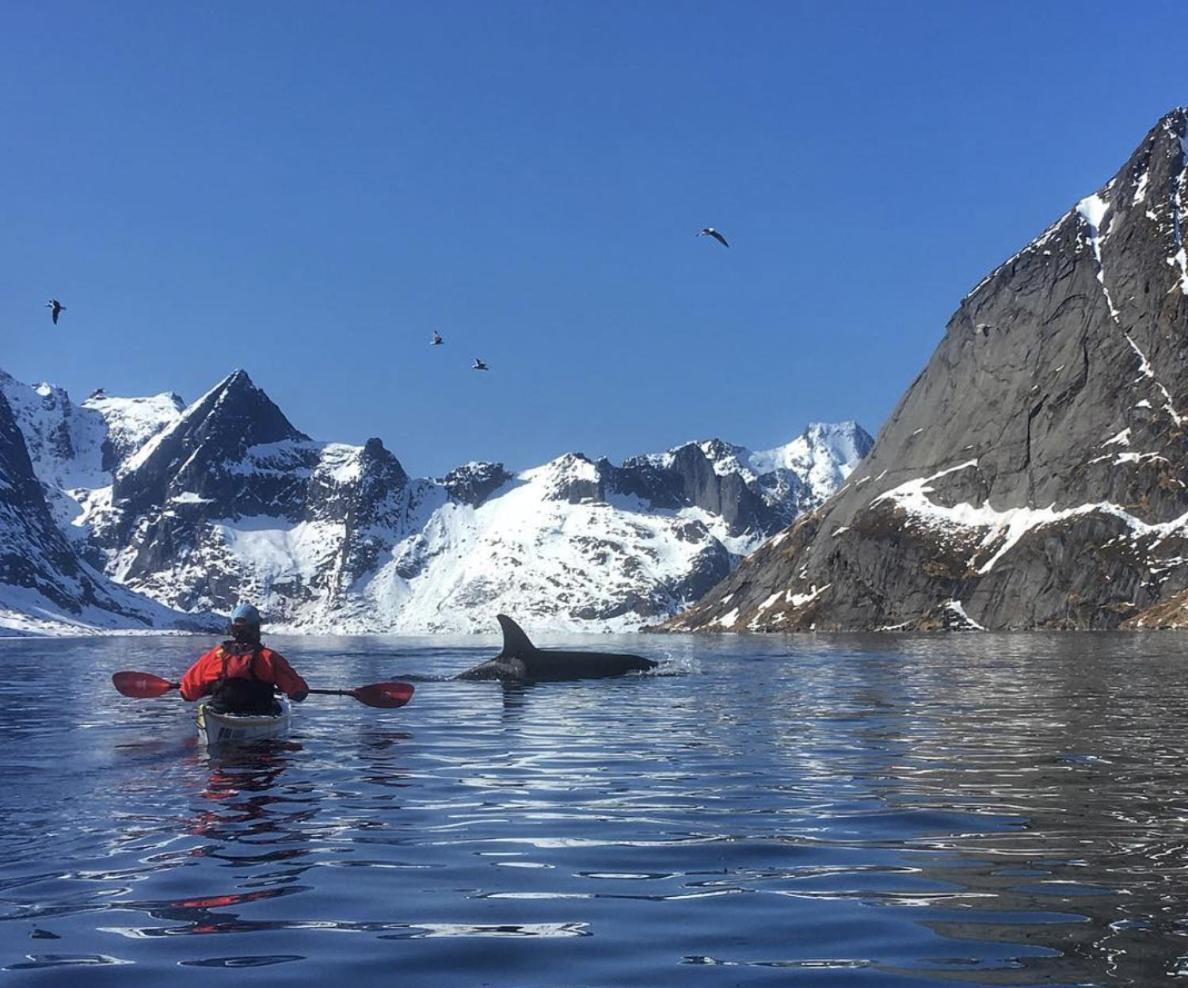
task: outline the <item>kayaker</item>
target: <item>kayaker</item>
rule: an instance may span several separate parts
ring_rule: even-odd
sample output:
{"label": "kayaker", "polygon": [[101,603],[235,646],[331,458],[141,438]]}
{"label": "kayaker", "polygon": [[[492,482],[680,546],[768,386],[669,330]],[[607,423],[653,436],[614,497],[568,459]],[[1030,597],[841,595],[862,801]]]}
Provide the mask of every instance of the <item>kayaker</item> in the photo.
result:
{"label": "kayaker", "polygon": [[261,616],[252,604],[241,604],[234,610],[230,628],[231,638],[205,653],[187,670],[180,684],[182,698],[191,701],[210,695],[208,706],[213,712],[258,715],[278,712],[273,690],[279,690],[296,702],[302,702],[308,694],[308,685],[281,654],[261,644]]}

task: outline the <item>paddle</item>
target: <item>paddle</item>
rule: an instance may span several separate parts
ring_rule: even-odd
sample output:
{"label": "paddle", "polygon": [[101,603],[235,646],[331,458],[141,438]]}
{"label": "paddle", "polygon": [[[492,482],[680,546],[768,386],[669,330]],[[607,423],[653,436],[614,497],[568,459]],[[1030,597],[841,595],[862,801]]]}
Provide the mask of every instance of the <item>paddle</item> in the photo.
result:
{"label": "paddle", "polygon": [[350,696],[366,705],[379,708],[398,708],[408,703],[414,692],[413,685],[406,682],[394,681],[371,684],[350,690],[320,689],[309,689],[310,694]]}
{"label": "paddle", "polygon": [[162,678],[146,673],[130,671],[124,671],[113,674],[112,679],[116,689],[123,695],[136,698],[151,698],[160,696],[169,691],[180,688],[180,684],[170,682]]}
{"label": "paddle", "polygon": [[[390,709],[400,707],[408,703],[414,692],[414,685],[404,682],[381,682],[349,690],[311,689],[310,693],[328,695],[349,696],[368,706]],[[112,679],[115,688],[123,695],[135,698],[155,698],[177,688],[181,685],[144,672],[124,671],[113,674]]]}

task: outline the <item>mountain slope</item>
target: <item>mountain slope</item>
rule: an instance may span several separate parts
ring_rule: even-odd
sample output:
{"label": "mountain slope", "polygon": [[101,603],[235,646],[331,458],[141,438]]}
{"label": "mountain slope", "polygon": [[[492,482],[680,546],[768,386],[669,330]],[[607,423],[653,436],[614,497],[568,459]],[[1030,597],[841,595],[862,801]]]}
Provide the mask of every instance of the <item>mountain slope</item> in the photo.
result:
{"label": "mountain slope", "polygon": [[[203,621],[186,618],[111,583],[86,562],[56,524],[7,394],[18,393],[16,383],[7,377],[0,386],[0,628],[10,632],[38,632],[72,630],[197,627]],[[84,477],[99,446],[90,442],[93,423],[69,412],[59,420],[62,427],[39,434],[45,442],[37,447],[38,459],[44,469],[62,477]],[[64,393],[44,392],[49,416],[37,417],[33,401],[22,405],[21,410],[25,424],[42,423],[63,408]]]}
{"label": "mountain slope", "polygon": [[1188,421],[1188,256],[1183,239],[1188,178],[1188,111],[1177,109],[1158,122],[1118,173],[1097,192],[1079,201],[1033,242],[992,272],[962,301],[934,355],[885,424],[870,455],[835,497],[768,543],[696,606],[668,624],[671,629],[1080,628],[1146,626],[1179,622],[1188,573],[1185,425]]}

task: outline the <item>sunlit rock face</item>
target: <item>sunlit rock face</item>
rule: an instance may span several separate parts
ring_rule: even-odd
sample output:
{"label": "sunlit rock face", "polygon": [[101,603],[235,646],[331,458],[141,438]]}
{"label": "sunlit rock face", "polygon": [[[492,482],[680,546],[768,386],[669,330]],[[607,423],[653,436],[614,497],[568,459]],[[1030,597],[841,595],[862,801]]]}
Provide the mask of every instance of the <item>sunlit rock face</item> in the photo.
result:
{"label": "sunlit rock face", "polygon": [[1188,112],[1178,108],[1158,122],[1118,173],[1093,194],[1078,201],[1024,249],[994,270],[962,300],[933,356],[881,430],[874,448],[837,494],[770,541],[668,628],[732,630],[1151,627],[1184,624],[1188,577],[1188,505],[1185,427],[1188,422],[1188,255],[1184,242],[1188,203]]}

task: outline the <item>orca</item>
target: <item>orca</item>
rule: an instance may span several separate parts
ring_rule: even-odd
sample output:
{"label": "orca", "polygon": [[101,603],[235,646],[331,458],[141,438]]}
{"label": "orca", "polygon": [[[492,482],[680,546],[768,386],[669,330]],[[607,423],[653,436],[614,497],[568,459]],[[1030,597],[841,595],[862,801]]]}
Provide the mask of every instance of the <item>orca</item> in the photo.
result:
{"label": "orca", "polygon": [[508,682],[537,682],[597,678],[621,675],[630,671],[643,671],[654,668],[658,663],[650,659],[630,654],[538,648],[533,645],[523,630],[508,616],[500,614],[497,618],[503,633],[503,648],[497,656],[456,676],[460,680],[498,680]]}

